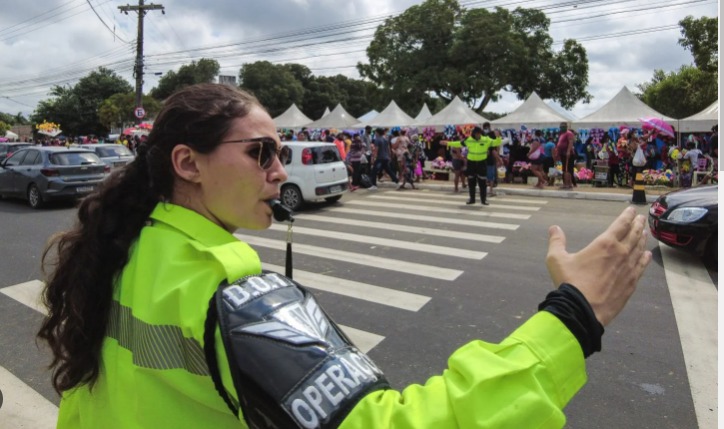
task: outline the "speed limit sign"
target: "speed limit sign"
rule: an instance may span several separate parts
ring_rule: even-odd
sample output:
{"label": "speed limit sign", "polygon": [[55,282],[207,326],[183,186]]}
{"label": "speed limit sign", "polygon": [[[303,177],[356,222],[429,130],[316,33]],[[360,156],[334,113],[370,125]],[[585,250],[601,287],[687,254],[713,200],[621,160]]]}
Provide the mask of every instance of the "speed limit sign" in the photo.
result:
{"label": "speed limit sign", "polygon": [[145,117],[146,113],[144,108],[139,106],[140,107],[136,107],[134,111],[134,114],[136,118],[141,119]]}

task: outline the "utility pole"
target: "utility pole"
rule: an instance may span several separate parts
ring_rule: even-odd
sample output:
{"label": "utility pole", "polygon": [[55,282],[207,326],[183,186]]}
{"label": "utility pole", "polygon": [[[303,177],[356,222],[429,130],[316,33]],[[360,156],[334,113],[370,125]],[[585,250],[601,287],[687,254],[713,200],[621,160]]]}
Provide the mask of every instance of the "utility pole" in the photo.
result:
{"label": "utility pole", "polygon": [[136,123],[139,124],[145,115],[145,111],[142,106],[143,84],[143,51],[144,29],[144,18],[147,10],[160,10],[165,14],[164,6],[153,4],[144,5],[144,0],[139,0],[138,6],[125,5],[117,7],[128,16],[128,11],[136,11],[138,14],[138,32],[137,39],[136,60],[134,68],[134,75],[136,82],[135,86],[136,96],[134,114],[136,118]]}

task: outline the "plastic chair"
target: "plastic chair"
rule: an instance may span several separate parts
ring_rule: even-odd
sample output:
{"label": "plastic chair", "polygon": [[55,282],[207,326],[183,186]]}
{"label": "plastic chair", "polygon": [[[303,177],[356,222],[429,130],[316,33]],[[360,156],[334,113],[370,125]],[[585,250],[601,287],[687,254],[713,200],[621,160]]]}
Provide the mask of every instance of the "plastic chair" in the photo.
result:
{"label": "plastic chair", "polygon": [[698,157],[697,165],[692,174],[692,187],[699,186],[699,176],[703,177],[710,173],[712,168],[713,164],[709,162],[709,158],[705,156]]}

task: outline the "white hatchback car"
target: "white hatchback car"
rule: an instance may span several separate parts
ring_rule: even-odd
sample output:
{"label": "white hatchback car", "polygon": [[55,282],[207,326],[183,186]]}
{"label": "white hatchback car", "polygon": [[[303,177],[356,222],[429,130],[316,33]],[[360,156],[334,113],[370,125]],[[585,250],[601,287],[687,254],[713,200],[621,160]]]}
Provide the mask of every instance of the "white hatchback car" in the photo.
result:
{"label": "white hatchback car", "polygon": [[289,178],[281,185],[281,200],[284,205],[295,211],[299,209],[305,201],[312,201],[323,199],[329,202],[337,202],[348,189],[348,172],[336,146],[332,143],[304,141],[285,141],[281,143],[292,150],[285,166]]}

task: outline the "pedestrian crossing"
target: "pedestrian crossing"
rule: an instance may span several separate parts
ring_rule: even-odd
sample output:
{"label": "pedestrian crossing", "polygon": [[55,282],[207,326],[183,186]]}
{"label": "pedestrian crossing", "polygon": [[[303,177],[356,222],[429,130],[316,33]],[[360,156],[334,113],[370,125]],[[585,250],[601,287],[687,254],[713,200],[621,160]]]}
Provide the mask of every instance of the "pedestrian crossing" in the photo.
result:
{"label": "pedestrian crossing", "polygon": [[[452,287],[464,272],[466,264],[482,261],[523,224],[546,207],[546,200],[499,197],[491,198],[489,206],[466,206],[467,195],[438,192],[421,192],[407,195],[391,190],[354,195],[318,211],[302,211],[296,215],[293,229],[294,279],[311,289],[354,303],[353,307],[375,306],[391,313],[400,312],[411,316],[423,309],[433,299],[425,289],[412,287],[401,290],[400,282],[412,285],[434,282]],[[266,231],[239,231],[235,235],[259,251],[264,269],[283,273],[285,268],[274,263],[284,259],[287,225],[274,224]],[[328,311],[359,349],[368,352],[384,343],[386,332],[372,332],[347,319],[345,314],[334,314]],[[36,311],[44,312],[39,299],[43,284],[38,279],[24,283],[0,288],[0,293]],[[322,272],[314,267],[320,261],[334,267],[346,267]],[[362,281],[353,275],[358,269],[371,274]],[[53,427],[36,421],[31,414],[25,417],[34,422],[30,427]],[[0,366],[0,386],[14,385],[6,381]],[[4,421],[0,410],[0,429],[11,428]],[[398,282],[387,283],[393,273]],[[13,394],[3,389],[6,397]]]}

